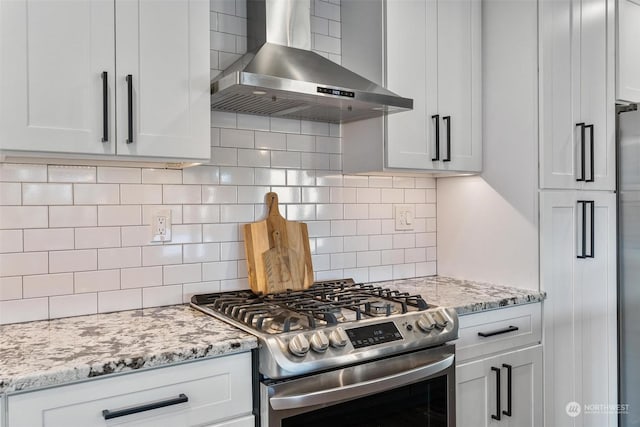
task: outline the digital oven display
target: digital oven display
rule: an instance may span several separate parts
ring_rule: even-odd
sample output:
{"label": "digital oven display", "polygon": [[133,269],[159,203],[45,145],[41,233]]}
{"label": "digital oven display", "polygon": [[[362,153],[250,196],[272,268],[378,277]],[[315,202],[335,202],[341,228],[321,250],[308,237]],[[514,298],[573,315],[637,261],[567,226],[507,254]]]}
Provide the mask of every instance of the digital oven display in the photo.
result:
{"label": "digital oven display", "polygon": [[347,329],[346,332],[354,348],[360,348],[403,339],[401,335],[393,322],[384,323],[373,325],[350,329]]}
{"label": "digital oven display", "polygon": [[353,98],[355,97],[355,93],[351,91],[347,91],[333,88],[323,87],[318,86],[317,88],[317,92],[320,93],[346,97]]}

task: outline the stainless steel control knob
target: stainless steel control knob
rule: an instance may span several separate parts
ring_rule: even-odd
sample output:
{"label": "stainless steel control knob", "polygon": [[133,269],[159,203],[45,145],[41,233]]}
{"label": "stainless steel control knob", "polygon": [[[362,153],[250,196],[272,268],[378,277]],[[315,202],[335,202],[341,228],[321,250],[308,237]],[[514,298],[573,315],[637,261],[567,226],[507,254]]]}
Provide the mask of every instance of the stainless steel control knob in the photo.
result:
{"label": "stainless steel control knob", "polygon": [[439,312],[435,312],[437,313],[434,313],[435,322],[435,327],[440,330],[443,330],[448,325],[448,321],[445,316],[441,313]]}
{"label": "stainless steel control knob", "polygon": [[330,343],[332,347],[343,347],[347,344],[348,338],[347,334],[345,332],[342,328],[338,327],[331,332],[329,337]]}
{"label": "stainless steel control knob", "polygon": [[424,332],[427,333],[431,332],[436,325],[436,323],[432,316],[428,313],[423,313],[419,318],[417,322],[417,326]]}
{"label": "stainless steel control knob", "polygon": [[329,340],[324,332],[318,331],[311,337],[310,344],[313,351],[320,353],[325,352],[329,346]]}
{"label": "stainless steel control knob", "polygon": [[303,356],[309,351],[310,347],[309,341],[307,339],[303,334],[299,334],[293,337],[289,343],[289,351],[293,354],[297,356]]}

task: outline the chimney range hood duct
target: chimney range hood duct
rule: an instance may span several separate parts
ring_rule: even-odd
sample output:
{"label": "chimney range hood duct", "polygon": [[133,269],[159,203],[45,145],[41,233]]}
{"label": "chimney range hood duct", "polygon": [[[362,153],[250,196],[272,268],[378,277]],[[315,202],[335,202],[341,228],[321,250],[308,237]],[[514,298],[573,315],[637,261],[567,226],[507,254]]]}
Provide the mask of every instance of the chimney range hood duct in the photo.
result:
{"label": "chimney range hood duct", "polygon": [[247,20],[248,52],[235,62],[211,83],[211,108],[214,110],[337,123],[341,123],[377,117],[385,114],[413,109],[413,100],[401,97],[374,83],[309,50],[311,45],[310,18],[310,0],[247,0]]}

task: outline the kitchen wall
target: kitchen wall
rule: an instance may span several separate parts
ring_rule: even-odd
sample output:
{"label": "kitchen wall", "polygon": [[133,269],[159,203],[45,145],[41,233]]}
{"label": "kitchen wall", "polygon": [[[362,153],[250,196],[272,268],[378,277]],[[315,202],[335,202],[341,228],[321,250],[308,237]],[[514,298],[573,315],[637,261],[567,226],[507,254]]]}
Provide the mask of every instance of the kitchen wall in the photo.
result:
{"label": "kitchen wall", "polygon": [[[305,221],[309,226],[316,279],[352,277],[359,281],[373,281],[436,274],[436,186],[434,178],[343,176],[341,170],[341,140],[339,125],[212,112],[212,161],[208,164],[182,170],[103,166],[67,166],[58,164],[0,164],[0,324],[122,310],[187,302],[192,294],[248,287],[240,224],[264,218],[264,193],[275,190],[279,195],[282,214],[289,219]],[[213,76],[246,51],[246,3],[241,0],[211,0],[211,61]],[[313,49],[340,63],[340,1],[312,0]],[[171,209],[173,226],[172,242],[150,244],[150,216],[159,209]],[[415,231],[396,232],[392,205],[401,203],[416,205]]]}

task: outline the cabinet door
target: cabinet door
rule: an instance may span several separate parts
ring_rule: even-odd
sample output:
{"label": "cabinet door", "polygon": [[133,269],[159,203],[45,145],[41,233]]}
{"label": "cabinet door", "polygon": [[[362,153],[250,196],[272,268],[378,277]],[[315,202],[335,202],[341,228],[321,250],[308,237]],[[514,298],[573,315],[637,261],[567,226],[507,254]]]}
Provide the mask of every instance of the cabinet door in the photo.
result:
{"label": "cabinet door", "polygon": [[[617,403],[616,320],[616,280],[615,197],[614,193],[589,192],[543,192],[541,196],[541,288],[549,293],[545,304],[544,328],[545,343],[545,425],[554,425],[607,426],[616,426],[616,415],[582,412],[574,419],[567,414],[566,407],[571,401],[580,404],[613,404]],[[591,242],[593,238],[593,257],[577,258],[583,255],[583,222],[582,205],[579,200],[592,201],[594,206],[592,218],[589,205],[586,210],[585,226],[587,255],[591,255]]]}
{"label": "cabinet door", "polygon": [[438,0],[437,5],[437,39],[438,113],[440,117],[440,161],[434,162],[434,168],[447,170],[480,171],[482,167],[481,82],[481,2],[477,0]]}
{"label": "cabinet door", "polygon": [[[209,104],[209,3],[205,0],[116,0],[116,58],[117,70],[116,91],[118,102],[118,155],[195,159],[207,159],[210,155]],[[129,74],[132,82],[126,81]],[[128,91],[131,84],[131,97]]]}
{"label": "cabinet door", "polygon": [[435,146],[435,136],[436,120],[430,117],[437,114],[437,42],[436,38],[437,18],[436,1],[386,0],[386,84],[388,89],[398,94],[411,97],[414,101],[414,107],[412,111],[387,116],[386,143],[386,164],[387,168],[433,169],[432,159]]}
{"label": "cabinet door", "polygon": [[[0,149],[71,153],[110,154],[115,153],[114,80],[114,4],[112,0],[51,0],[47,1],[27,0],[0,1]],[[103,72],[105,76],[106,92],[103,86]]]}
{"label": "cabinet door", "polygon": [[[542,425],[542,346],[537,346],[506,353],[457,366],[456,371],[456,406],[457,410],[456,419],[458,427],[504,426],[533,427]],[[500,404],[498,404],[498,371],[500,380]],[[509,371],[511,375],[511,384],[509,384]],[[512,401],[509,409],[509,397]]]}
{"label": "cabinet door", "polygon": [[[541,103],[540,186],[544,188],[613,190],[615,186],[615,115],[613,93],[613,0],[542,0],[540,4],[541,72]],[[584,130],[581,124],[591,126]],[[593,147],[593,160],[590,154]]]}
{"label": "cabinet door", "polygon": [[618,0],[617,29],[617,50],[617,99],[622,101],[640,103],[640,45],[637,44],[640,39],[640,7],[640,1],[636,0]]}

